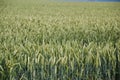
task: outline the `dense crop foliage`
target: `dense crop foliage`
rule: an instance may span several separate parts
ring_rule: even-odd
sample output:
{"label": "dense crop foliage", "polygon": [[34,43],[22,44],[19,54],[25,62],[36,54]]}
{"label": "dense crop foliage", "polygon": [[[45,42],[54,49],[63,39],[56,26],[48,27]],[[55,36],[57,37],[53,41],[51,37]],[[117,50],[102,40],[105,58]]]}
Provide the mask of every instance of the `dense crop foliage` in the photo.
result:
{"label": "dense crop foliage", "polygon": [[118,69],[116,73],[116,64],[120,63],[120,7],[120,3],[61,3],[56,3],[46,2],[38,0],[0,0],[0,15],[0,80],[112,80],[115,78],[115,74],[119,72]]}

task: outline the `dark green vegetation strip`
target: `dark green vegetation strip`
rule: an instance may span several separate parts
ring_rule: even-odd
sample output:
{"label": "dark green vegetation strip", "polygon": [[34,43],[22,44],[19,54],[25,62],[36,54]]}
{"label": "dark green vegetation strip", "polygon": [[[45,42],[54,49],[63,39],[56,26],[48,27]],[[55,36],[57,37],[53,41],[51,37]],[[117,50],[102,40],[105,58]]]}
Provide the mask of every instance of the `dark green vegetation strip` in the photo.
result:
{"label": "dark green vegetation strip", "polygon": [[[120,26],[120,3],[54,3],[46,2],[38,0],[7,0],[7,1],[3,0],[5,1],[6,6],[2,12],[0,12],[0,80],[114,80],[116,74],[119,75],[120,69],[119,65],[120,61]],[[4,1],[0,0],[0,10],[4,6],[3,2]]]}

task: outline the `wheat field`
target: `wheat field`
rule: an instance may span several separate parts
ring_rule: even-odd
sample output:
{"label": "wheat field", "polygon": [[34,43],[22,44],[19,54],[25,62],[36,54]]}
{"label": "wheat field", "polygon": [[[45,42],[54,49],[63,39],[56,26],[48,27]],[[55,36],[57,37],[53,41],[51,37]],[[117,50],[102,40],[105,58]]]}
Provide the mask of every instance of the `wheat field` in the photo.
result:
{"label": "wheat field", "polygon": [[67,2],[54,2],[39,0],[0,0],[0,80],[114,80],[117,73],[120,75],[120,35],[120,2],[93,2],[95,3],[89,2],[81,2],[77,3]]}

